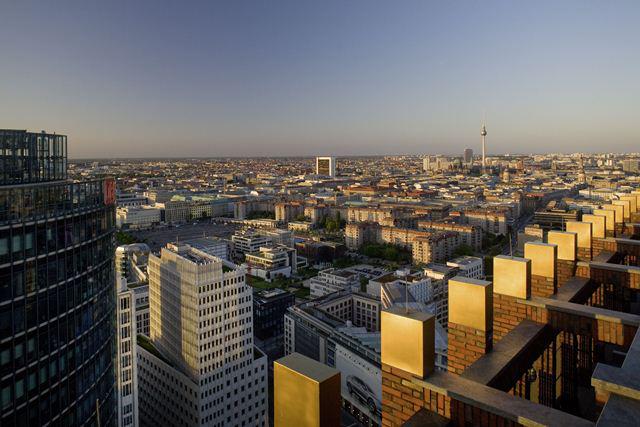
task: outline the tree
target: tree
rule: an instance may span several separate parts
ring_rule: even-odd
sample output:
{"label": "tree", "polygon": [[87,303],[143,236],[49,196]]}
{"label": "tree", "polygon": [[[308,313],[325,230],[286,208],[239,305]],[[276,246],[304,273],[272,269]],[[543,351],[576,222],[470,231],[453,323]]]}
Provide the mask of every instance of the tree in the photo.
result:
{"label": "tree", "polygon": [[474,250],[469,245],[463,244],[459,246],[454,250],[453,255],[454,257],[465,256],[470,256],[474,254]]}

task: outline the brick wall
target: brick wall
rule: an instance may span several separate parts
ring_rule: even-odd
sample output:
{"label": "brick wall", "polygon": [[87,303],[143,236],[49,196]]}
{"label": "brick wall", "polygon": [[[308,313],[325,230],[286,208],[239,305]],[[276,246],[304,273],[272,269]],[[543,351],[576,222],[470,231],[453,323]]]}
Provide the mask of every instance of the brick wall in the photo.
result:
{"label": "brick wall", "polygon": [[449,372],[460,374],[469,366],[485,354],[491,350],[493,337],[491,331],[488,332],[454,323],[448,322],[448,348],[447,355]]}
{"label": "brick wall", "polygon": [[556,283],[553,278],[536,275],[531,275],[531,295],[534,296],[547,297],[553,295],[556,291]]}
{"label": "brick wall", "polygon": [[590,261],[592,258],[592,253],[591,248],[582,248],[578,247],[577,250],[577,259],[581,261]]}
{"label": "brick wall", "polygon": [[576,264],[575,261],[563,260],[557,260],[557,286],[560,287],[564,285],[569,279],[575,275]]}
{"label": "brick wall", "polygon": [[518,298],[510,296],[494,293],[493,296],[493,338],[496,343],[509,332],[517,326],[522,320],[526,318],[527,312],[527,308],[524,304],[520,303]]}
{"label": "brick wall", "polygon": [[412,374],[407,372],[383,363],[382,366],[382,424],[385,426],[400,426],[406,422],[411,416],[425,406],[424,401],[424,391],[417,387],[411,387],[402,384],[402,380],[411,380]]}

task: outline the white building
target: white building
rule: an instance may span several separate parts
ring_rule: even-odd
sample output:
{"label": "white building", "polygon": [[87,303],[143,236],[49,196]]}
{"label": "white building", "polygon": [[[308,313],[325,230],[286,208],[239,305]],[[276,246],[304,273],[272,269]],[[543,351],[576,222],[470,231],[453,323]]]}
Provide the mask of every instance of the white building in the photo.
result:
{"label": "white building", "polygon": [[144,424],[167,425],[235,427],[268,425],[268,409],[267,357],[253,345],[252,288],[245,283],[245,269],[185,244],[168,244],[158,256],[149,255],[149,270],[150,337],[138,336],[140,419]]}
{"label": "white building", "polygon": [[117,416],[118,427],[135,427],[139,426],[138,415],[138,397],[136,343],[136,321],[134,295],[133,291],[127,287],[126,279],[118,276],[117,283],[116,332],[117,330],[116,357],[116,382],[118,418]]}
{"label": "white building", "polygon": [[331,157],[316,157],[316,174],[321,176],[334,177],[336,176],[336,161],[335,157],[329,156]]}
{"label": "white building", "polygon": [[317,276],[310,279],[310,293],[311,297],[320,297],[330,293],[347,289],[355,291],[359,290],[360,286],[360,276],[356,273],[352,271],[330,268],[319,272]]}
{"label": "white building", "polygon": [[118,228],[141,229],[146,229],[151,227],[160,223],[161,219],[161,209],[150,206],[129,206],[125,207],[119,207],[116,211],[116,224]]}
{"label": "white building", "polygon": [[115,253],[115,264],[117,277],[126,280],[126,285],[134,293],[134,304],[137,334],[149,335],[149,313],[148,280],[147,269],[148,255],[150,251],[148,245],[141,243],[136,243],[117,247]]}
{"label": "white building", "polygon": [[462,256],[447,262],[446,265],[450,267],[459,268],[459,275],[469,278],[476,279],[484,279],[484,263],[482,258],[469,256]]}
{"label": "white building", "polygon": [[292,272],[292,266],[286,248],[282,247],[262,247],[256,252],[245,254],[245,261],[248,267],[248,274],[270,281],[277,277],[290,277]]}
{"label": "white building", "polygon": [[204,238],[199,238],[187,240],[185,243],[192,247],[202,251],[208,254],[219,258],[225,260],[229,260],[229,245],[227,241],[220,239],[216,237],[202,237]]}
{"label": "white building", "polygon": [[233,244],[235,257],[243,257],[245,254],[259,251],[260,247],[267,246],[272,242],[271,238],[260,234],[254,230],[245,230],[245,231],[232,235],[231,240]]}

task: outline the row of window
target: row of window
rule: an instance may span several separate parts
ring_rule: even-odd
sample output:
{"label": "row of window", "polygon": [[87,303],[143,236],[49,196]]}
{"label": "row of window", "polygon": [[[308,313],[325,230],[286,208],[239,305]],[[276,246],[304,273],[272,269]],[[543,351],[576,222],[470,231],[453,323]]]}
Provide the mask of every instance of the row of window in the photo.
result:
{"label": "row of window", "polygon": [[50,183],[46,185],[19,187],[0,187],[0,225],[52,218],[56,218],[61,216],[86,212],[102,206],[111,205],[112,202],[105,188],[105,180],[93,180],[92,181],[72,182],[63,181]]}

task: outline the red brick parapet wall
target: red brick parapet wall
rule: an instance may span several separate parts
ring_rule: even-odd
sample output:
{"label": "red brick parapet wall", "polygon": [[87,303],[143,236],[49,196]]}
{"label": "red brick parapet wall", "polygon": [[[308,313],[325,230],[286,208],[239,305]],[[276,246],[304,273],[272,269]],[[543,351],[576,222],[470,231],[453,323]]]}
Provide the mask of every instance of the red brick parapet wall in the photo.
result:
{"label": "red brick parapet wall", "polygon": [[575,261],[563,260],[557,260],[557,266],[556,270],[557,278],[557,286],[561,287],[570,279],[575,275],[576,265]]}
{"label": "red brick parapet wall", "polygon": [[469,366],[481,357],[490,351],[492,347],[492,333],[450,322],[448,324],[448,346],[447,355],[448,371],[459,375]]}
{"label": "red brick parapet wall", "polygon": [[577,259],[581,261],[590,261],[592,258],[592,252],[591,248],[584,248],[578,247],[577,250]]}
{"label": "red brick parapet wall", "polygon": [[382,425],[387,426],[402,426],[412,416],[421,409],[424,408],[443,416],[450,419],[450,408],[451,398],[428,389],[423,388],[410,382],[414,375],[386,364],[382,363]]}
{"label": "red brick parapet wall", "polygon": [[400,427],[405,423],[417,412],[423,408],[450,419],[452,426],[520,426],[520,424],[472,405],[458,401],[428,388],[424,388],[411,382],[412,375],[382,363],[382,425],[388,427]]}
{"label": "red brick parapet wall", "polygon": [[555,281],[553,278],[536,275],[531,274],[531,295],[533,296],[548,297],[556,293],[556,286]]}
{"label": "red brick parapet wall", "polygon": [[517,326],[522,320],[526,318],[527,312],[527,307],[519,302],[518,298],[501,294],[493,293],[493,339],[495,344]]}

